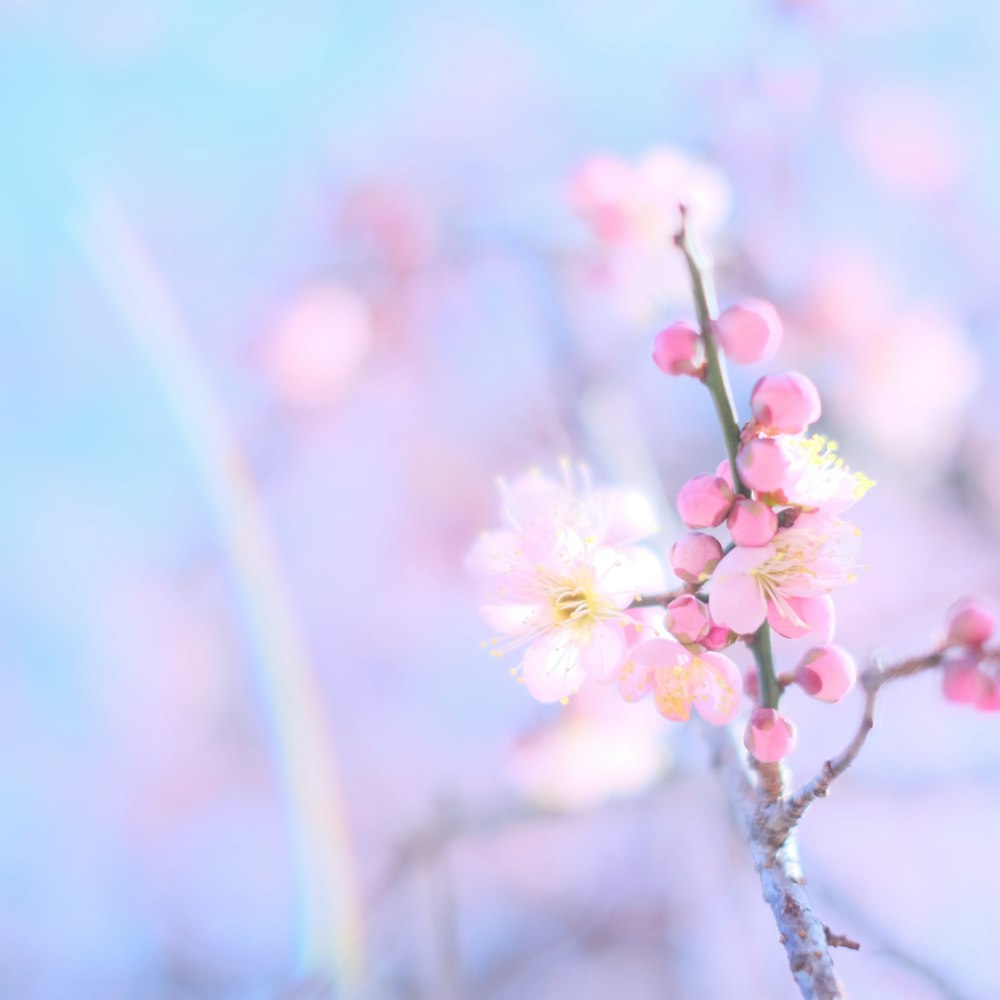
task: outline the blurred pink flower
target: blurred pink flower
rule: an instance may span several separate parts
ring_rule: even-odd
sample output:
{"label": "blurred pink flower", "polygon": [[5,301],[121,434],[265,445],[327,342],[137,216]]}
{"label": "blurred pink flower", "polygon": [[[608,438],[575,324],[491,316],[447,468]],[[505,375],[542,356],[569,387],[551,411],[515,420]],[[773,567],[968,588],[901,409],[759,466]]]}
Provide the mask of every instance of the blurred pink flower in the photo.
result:
{"label": "blurred pink flower", "polygon": [[369,355],[373,343],[372,318],[368,305],[360,295],[345,285],[329,282],[316,284],[300,292],[279,321],[265,348],[264,361],[280,396],[289,403],[308,408],[319,407],[330,403],[347,388],[358,375]]}
{"label": "blurred pink flower", "polygon": [[607,272],[613,294],[622,312],[629,318],[644,323],[657,307],[687,295],[687,276],[684,263],[672,242],[680,223],[679,206],[683,202],[689,210],[689,226],[705,239],[717,232],[729,214],[731,195],[727,179],[714,167],[671,148],[655,148],[631,164],[613,155],[598,155],[585,162],[571,182],[571,200],[576,210],[588,223],[607,254]]}
{"label": "blurred pink flower", "polygon": [[583,488],[577,491],[567,465],[565,481],[560,484],[537,473],[519,478],[509,485],[501,483],[507,527],[482,534],[469,554],[466,565],[481,584],[481,613],[500,635],[491,641],[496,656],[520,646],[528,646],[516,671],[534,697],[543,702],[567,699],[587,680],[614,681],[627,649],[626,626],[633,627],[636,621],[624,611],[642,590],[663,587],[662,569],[653,555],[631,544],[656,529],[651,506],[640,494],[623,490]]}

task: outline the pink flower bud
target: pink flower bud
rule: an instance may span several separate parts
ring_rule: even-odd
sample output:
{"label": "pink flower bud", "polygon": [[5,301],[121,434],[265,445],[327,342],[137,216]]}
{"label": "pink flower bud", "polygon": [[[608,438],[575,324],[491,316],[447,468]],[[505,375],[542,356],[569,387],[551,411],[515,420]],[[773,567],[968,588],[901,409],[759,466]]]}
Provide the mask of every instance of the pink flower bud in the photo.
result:
{"label": "pink flower bud", "polygon": [[709,578],[723,555],[723,550],[719,541],[710,535],[699,532],[692,532],[681,537],[670,549],[670,559],[673,570],[677,577],[689,584],[700,584]]}
{"label": "pink flower bud", "polygon": [[768,623],[779,634],[785,637],[796,639],[810,634],[823,643],[829,642],[835,631],[835,611],[832,598],[828,595],[821,595],[817,597],[786,597],[784,603],[785,609],[797,618],[798,622],[792,620],[773,602],[768,602],[767,617]]}
{"label": "pink flower bud", "polygon": [[732,490],[734,487],[732,471],[732,466],[728,458],[720,462],[716,470],[716,476],[724,479]]}
{"label": "pink flower bud", "polygon": [[758,703],[760,699],[759,677],[756,669],[752,667],[746,671],[744,678],[744,691],[753,702]]}
{"label": "pink flower bud", "polygon": [[984,676],[983,688],[975,700],[975,707],[981,711],[992,712],[996,712],[1000,711],[1000,688],[994,680]]}
{"label": "pink flower bud", "polygon": [[948,664],[944,668],[942,678],[942,693],[947,700],[957,703],[966,704],[976,702],[986,691],[987,679],[979,668],[977,656],[967,656]]}
{"label": "pink flower bud", "polygon": [[853,657],[841,647],[830,644],[815,647],[807,652],[794,671],[795,680],[809,695],[821,701],[832,703],[840,701],[855,684],[857,677],[857,669]]}
{"label": "pink flower bud", "polygon": [[993,635],[997,623],[996,616],[992,609],[980,600],[970,597],[965,597],[956,602],[948,611],[946,622],[947,644],[980,647]]}
{"label": "pink flower bud", "polygon": [[653,357],[655,362],[663,372],[673,375],[701,375],[705,362],[704,346],[700,335],[694,327],[685,322],[675,322],[657,334],[655,338]]}
{"label": "pink flower bud", "polygon": [[744,744],[749,752],[760,762],[776,762],[791,753],[796,743],[796,731],[794,725],[775,709],[767,708],[757,708],[751,713],[744,735]]}
{"label": "pink flower bud", "polygon": [[720,476],[698,475],[687,481],[681,489],[677,498],[677,505],[682,520],[687,527],[692,528],[714,527],[722,523],[728,513],[734,498],[733,491]]}
{"label": "pink flower bud", "polygon": [[752,389],[750,406],[757,427],[769,434],[787,433],[796,435],[820,418],[822,406],[818,392],[812,381],[805,375],[795,372],[763,376]]}
{"label": "pink flower bud", "polygon": [[778,517],[766,503],[744,498],[737,498],[727,518],[727,525],[734,541],[741,546],[755,547],[764,545],[771,541],[778,528]]}
{"label": "pink flower bud", "polygon": [[684,595],[671,601],[666,607],[666,624],[669,631],[681,642],[690,644],[699,641],[710,629],[711,621],[707,607],[693,595]]}
{"label": "pink flower bud", "polygon": [[697,641],[706,649],[712,651],[720,651],[731,645],[735,639],[735,635],[728,627],[720,625],[712,625],[708,632]]}
{"label": "pink flower bud", "polygon": [[769,360],[779,347],[782,336],[782,325],[779,315],[771,303],[757,299],[746,299],[727,309],[721,314],[715,325],[716,334],[728,358],[737,363],[748,364]]}
{"label": "pink flower bud", "polygon": [[777,441],[769,438],[754,438],[742,445],[737,454],[737,467],[741,478],[745,484],[755,491],[762,493],[770,493],[780,489],[786,478],[789,468],[789,462]]}

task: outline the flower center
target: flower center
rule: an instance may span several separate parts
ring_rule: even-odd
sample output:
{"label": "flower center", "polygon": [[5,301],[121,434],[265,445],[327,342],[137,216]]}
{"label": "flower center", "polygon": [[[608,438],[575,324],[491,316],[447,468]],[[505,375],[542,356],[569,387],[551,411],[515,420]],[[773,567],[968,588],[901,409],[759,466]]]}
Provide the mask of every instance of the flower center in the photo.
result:
{"label": "flower center", "polygon": [[560,624],[583,622],[588,620],[595,616],[596,602],[595,596],[589,587],[576,586],[570,581],[565,581],[564,585],[555,589],[551,596],[555,621]]}

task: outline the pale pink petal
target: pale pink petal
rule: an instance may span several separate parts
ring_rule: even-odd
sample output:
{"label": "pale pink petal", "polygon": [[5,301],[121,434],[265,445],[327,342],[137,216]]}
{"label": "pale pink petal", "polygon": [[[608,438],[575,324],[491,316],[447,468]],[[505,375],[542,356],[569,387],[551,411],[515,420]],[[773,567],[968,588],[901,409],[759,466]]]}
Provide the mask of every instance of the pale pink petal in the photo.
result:
{"label": "pale pink petal", "polygon": [[522,676],[528,691],[538,700],[545,703],[563,700],[575,693],[586,679],[586,673],[580,663],[578,650],[565,634],[558,633],[550,636],[543,636],[529,647],[522,662]]}
{"label": "pale pink petal", "polygon": [[731,556],[761,552],[759,548],[747,549],[737,548],[722,560],[713,578],[709,604],[712,619],[717,623],[724,625],[740,635],[746,635],[756,631],[766,618],[767,602],[756,580],[744,572],[734,571],[727,563]]}
{"label": "pale pink petal", "polygon": [[694,663],[696,669],[700,669],[702,676],[701,689],[695,699],[695,707],[706,721],[718,725],[725,724],[731,721],[739,711],[742,688],[742,679],[739,669],[732,660],[720,653],[703,652],[696,657]]}
{"label": "pale pink petal", "polygon": [[504,573],[517,558],[516,554],[520,544],[520,534],[506,530],[496,530],[481,533],[465,557],[465,566],[469,572],[478,577]]}
{"label": "pale pink petal", "polygon": [[[626,559],[635,589],[639,594],[658,594],[667,589],[665,572],[661,560],[649,549],[637,547],[629,547],[621,550],[622,557]],[[623,608],[628,606],[618,603],[618,607]]]}
{"label": "pale pink petal", "polygon": [[636,663],[633,658],[627,658],[621,667],[618,678],[618,688],[624,700],[628,702],[636,702],[641,700],[652,690],[654,683],[654,669]]}
{"label": "pale pink petal", "polygon": [[612,488],[607,488],[596,491],[595,500],[602,515],[603,527],[600,543],[613,546],[629,545],[658,531],[658,525],[653,505],[645,495],[638,491]]}
{"label": "pale pink petal", "polygon": [[599,681],[609,681],[615,678],[626,653],[627,645],[623,627],[615,622],[603,622],[592,627],[590,641],[580,649],[579,663],[589,676]]}
{"label": "pale pink petal", "polygon": [[827,595],[817,597],[788,597],[786,603],[793,614],[799,619],[802,624],[795,622],[772,602],[768,603],[767,619],[772,628],[779,634],[788,638],[799,638],[810,634],[824,644],[829,642],[834,634],[835,624],[835,610],[832,598]]}
{"label": "pale pink petal", "polygon": [[534,629],[542,626],[545,619],[551,618],[551,614],[540,605],[532,604],[495,603],[481,605],[479,611],[492,629],[501,634],[510,634]]}
{"label": "pale pink petal", "polygon": [[606,547],[596,550],[593,554],[591,560],[596,588],[618,608],[628,607],[638,594],[635,571],[631,562],[618,550]]}

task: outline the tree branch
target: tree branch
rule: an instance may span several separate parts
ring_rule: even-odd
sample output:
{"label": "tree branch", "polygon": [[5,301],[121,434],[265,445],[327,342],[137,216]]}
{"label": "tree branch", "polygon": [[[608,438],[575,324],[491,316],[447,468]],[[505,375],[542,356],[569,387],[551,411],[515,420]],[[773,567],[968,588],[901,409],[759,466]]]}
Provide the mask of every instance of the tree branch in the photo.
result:
{"label": "tree branch", "polygon": [[819,774],[788,799],[783,810],[783,820],[791,830],[801,819],[807,809],[815,800],[826,796],[833,781],[848,769],[860,753],[874,724],[876,702],[882,687],[891,681],[912,675],[936,666],[942,662],[942,653],[935,652],[924,656],[911,658],[892,667],[883,669],[877,663],[862,674],[860,680],[865,693],[865,706],[856,734],[846,748],[838,756],[826,761]]}
{"label": "tree branch", "polygon": [[[763,898],[772,911],[793,977],[805,1000],[842,1000],[844,993],[837,977],[829,950],[830,945],[842,943],[840,936],[832,934],[814,912],[805,890],[794,831],[780,828],[780,816],[763,781],[755,785],[744,754],[730,728],[706,725],[705,729],[715,765],[740,831],[747,843],[760,880]],[[780,765],[770,765],[779,772],[779,781],[783,780]]]}

